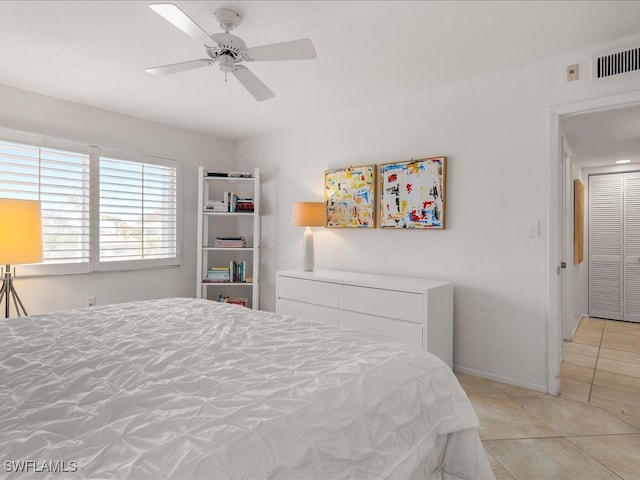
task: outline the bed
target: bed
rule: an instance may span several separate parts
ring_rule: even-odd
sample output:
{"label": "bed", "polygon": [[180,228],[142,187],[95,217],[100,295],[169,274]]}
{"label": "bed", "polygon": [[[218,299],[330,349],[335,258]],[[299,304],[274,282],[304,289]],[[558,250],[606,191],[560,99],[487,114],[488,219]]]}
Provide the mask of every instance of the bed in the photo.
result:
{"label": "bed", "polygon": [[213,479],[477,479],[494,479],[477,432],[478,418],[451,370],[435,356],[373,334],[202,299],[172,298],[101,306],[0,321],[0,458],[5,478],[50,478]]}

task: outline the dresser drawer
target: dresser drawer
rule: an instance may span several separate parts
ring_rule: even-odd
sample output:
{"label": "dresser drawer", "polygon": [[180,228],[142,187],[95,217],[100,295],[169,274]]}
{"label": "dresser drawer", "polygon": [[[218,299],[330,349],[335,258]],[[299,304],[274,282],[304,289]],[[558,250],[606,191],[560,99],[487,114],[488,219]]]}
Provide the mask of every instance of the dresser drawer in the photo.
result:
{"label": "dresser drawer", "polygon": [[376,332],[393,340],[412,345],[435,354],[452,367],[453,363],[453,284],[445,281],[395,276],[318,269],[310,272],[294,270],[276,272],[276,306],[278,312],[352,328]]}
{"label": "dresser drawer", "polygon": [[277,300],[277,312],[281,314],[289,315],[304,319],[320,321],[334,325],[339,325],[339,319],[338,310],[334,308],[306,303],[299,302],[287,299],[281,298]]}
{"label": "dresser drawer", "polygon": [[423,296],[419,294],[381,289],[348,285],[342,285],[340,292],[340,309],[371,314],[376,316],[392,318],[405,321],[422,324]]}
{"label": "dresser drawer", "polygon": [[340,311],[340,325],[342,326],[364,330],[377,332],[396,341],[409,344],[422,349],[422,325],[414,323],[400,321],[395,319],[373,316],[354,312]]}
{"label": "dresser drawer", "polygon": [[284,276],[278,276],[277,283],[277,294],[279,299],[282,298],[289,299],[301,302],[337,308],[339,301],[339,285],[334,283],[292,278]]}

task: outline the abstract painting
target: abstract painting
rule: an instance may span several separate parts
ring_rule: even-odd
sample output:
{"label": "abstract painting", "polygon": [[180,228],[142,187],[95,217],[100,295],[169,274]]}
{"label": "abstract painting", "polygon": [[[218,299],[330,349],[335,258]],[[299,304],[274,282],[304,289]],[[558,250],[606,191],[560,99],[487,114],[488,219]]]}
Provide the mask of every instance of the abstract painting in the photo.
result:
{"label": "abstract painting", "polygon": [[382,228],[425,229],[445,229],[445,199],[446,157],[434,157],[380,165],[380,176],[381,180],[380,193],[380,224]]}
{"label": "abstract painting", "polygon": [[375,228],[376,174],[376,169],[375,165],[361,166],[329,170],[325,172],[325,199],[327,211],[327,227],[344,228]]}

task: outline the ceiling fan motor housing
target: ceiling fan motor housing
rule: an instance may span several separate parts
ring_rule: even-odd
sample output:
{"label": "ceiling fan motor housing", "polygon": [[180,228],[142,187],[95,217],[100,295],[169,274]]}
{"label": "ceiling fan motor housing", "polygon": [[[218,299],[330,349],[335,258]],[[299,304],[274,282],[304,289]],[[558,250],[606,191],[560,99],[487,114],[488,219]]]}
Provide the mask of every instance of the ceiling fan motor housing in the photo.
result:
{"label": "ceiling fan motor housing", "polygon": [[212,59],[217,60],[223,55],[227,55],[233,58],[234,61],[239,62],[247,60],[246,53],[246,45],[244,41],[238,37],[227,33],[219,33],[211,35],[211,37],[217,44],[215,47],[207,47],[206,49],[207,53]]}

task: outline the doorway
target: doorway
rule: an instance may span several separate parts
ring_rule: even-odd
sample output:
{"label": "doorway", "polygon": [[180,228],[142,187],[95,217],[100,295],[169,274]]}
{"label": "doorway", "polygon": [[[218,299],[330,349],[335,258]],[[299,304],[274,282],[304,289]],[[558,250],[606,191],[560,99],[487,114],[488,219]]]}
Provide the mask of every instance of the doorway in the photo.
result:
{"label": "doorway", "polygon": [[[554,395],[560,393],[560,370],[562,358],[563,331],[574,322],[564,320],[567,315],[578,315],[585,312],[577,312],[574,306],[575,299],[572,292],[563,292],[564,275],[573,274],[572,261],[572,247],[566,247],[573,243],[564,241],[566,236],[564,218],[573,218],[568,214],[573,211],[573,205],[568,205],[563,194],[564,173],[563,137],[567,132],[572,119],[590,120],[597,125],[601,115],[619,115],[638,113],[637,121],[628,124],[627,131],[640,131],[640,91],[638,91],[553,107],[550,111],[550,150],[549,179],[548,290],[547,316],[548,320],[547,339],[547,392]],[[578,154],[582,148],[579,141],[577,145],[571,145],[574,155],[570,164],[576,165]],[[640,161],[640,148],[637,148],[637,161]],[[635,138],[636,146],[640,146],[640,140]],[[561,268],[563,264],[570,268]]]}

